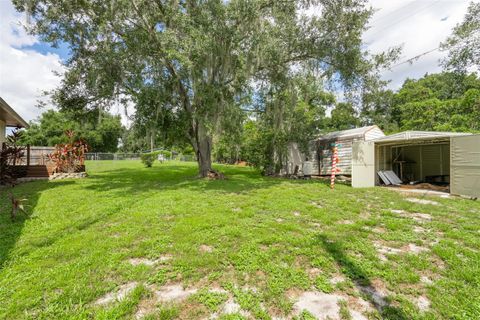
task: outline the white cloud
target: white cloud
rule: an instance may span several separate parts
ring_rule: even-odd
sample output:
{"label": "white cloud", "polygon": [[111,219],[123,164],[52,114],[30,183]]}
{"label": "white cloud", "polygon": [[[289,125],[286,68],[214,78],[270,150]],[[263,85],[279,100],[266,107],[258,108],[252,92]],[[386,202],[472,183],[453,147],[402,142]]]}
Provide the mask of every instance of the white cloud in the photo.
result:
{"label": "white cloud", "polygon": [[[396,45],[403,45],[402,56],[398,62],[401,62],[438,47],[451,33],[453,27],[462,21],[470,0],[418,0],[414,1],[394,0],[370,0],[371,6],[377,10],[371,20],[371,29],[365,33],[364,38],[369,50],[373,52],[379,52]],[[413,64],[405,63],[384,72],[383,78],[392,81],[390,87],[394,89],[400,87],[406,78],[420,78],[426,73],[433,73],[441,71],[439,62],[447,53],[436,50],[416,60]]]}
{"label": "white cloud", "polygon": [[36,118],[42,111],[36,107],[37,100],[47,101],[42,95],[42,91],[54,89],[60,83],[60,78],[54,75],[53,71],[62,72],[63,68],[60,57],[56,54],[51,53],[43,54],[31,49],[22,49],[22,47],[35,45],[39,43],[38,39],[26,33],[21,23],[25,22],[25,17],[15,11],[11,3],[5,0],[0,0],[0,96],[21,115],[24,119],[28,121]]}
{"label": "white cloud", "polygon": [[[377,10],[371,21],[371,29],[363,36],[369,50],[373,52],[383,51],[390,47],[403,44],[402,61],[437,47],[450,34],[453,27],[462,20],[468,6],[469,0],[370,0],[370,4]],[[55,88],[60,82],[60,78],[54,75],[53,71],[62,72],[63,68],[60,57],[54,53],[45,54],[31,49],[21,49],[39,43],[38,39],[26,33],[20,23],[25,22],[25,17],[15,12],[11,3],[7,0],[0,0],[0,95],[22,116],[27,120],[33,120],[43,111],[35,107],[38,99],[43,99],[41,92]],[[392,80],[390,87],[394,89],[398,88],[407,77],[418,78],[427,73],[433,73],[442,70],[437,63],[446,53],[435,51],[422,57],[412,64],[403,64],[382,73],[385,79]],[[126,125],[129,121],[125,116],[122,106],[114,105],[111,111],[122,115],[122,122]],[[130,116],[135,109],[129,103],[128,109]]]}

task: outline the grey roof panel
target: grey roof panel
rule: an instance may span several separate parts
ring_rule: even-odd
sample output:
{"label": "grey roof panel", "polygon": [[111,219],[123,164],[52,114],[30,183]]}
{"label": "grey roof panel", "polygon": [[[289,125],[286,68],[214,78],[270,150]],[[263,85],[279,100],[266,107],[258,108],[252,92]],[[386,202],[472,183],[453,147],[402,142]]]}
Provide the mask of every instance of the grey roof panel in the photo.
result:
{"label": "grey roof panel", "polygon": [[448,138],[454,136],[459,136],[470,135],[470,133],[450,132],[445,132],[423,131],[406,131],[390,135],[373,140],[375,143],[380,142],[389,142],[409,140],[433,139],[437,139]]}
{"label": "grey roof panel", "polygon": [[327,133],[316,138],[315,140],[319,141],[322,140],[343,139],[351,138],[360,137],[364,136],[366,132],[376,127],[378,127],[374,125],[370,126],[369,126],[351,129]]}

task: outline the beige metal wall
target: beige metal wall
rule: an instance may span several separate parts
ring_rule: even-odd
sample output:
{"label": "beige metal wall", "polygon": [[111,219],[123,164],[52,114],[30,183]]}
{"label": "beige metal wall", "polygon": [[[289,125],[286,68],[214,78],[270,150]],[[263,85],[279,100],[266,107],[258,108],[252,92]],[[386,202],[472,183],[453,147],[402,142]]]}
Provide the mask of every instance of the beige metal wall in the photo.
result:
{"label": "beige metal wall", "polygon": [[373,142],[363,141],[357,141],[353,142],[352,151],[352,187],[356,188],[371,187],[375,186],[375,145]]}
{"label": "beige metal wall", "polygon": [[473,136],[452,137],[451,140],[450,167],[450,173],[451,177],[450,188],[452,194],[463,195],[478,198],[480,198],[480,135],[471,135]]}
{"label": "beige metal wall", "polygon": [[5,141],[6,129],[6,125],[4,121],[2,120],[0,120],[0,148]]}

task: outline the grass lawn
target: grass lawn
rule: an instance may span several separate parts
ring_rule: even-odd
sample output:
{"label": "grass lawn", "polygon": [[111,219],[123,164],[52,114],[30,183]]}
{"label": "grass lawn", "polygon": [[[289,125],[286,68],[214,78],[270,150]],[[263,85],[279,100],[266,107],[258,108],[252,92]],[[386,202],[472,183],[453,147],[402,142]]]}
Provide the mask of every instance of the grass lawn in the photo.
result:
{"label": "grass lawn", "polygon": [[480,202],[461,199],[427,198],[434,202],[416,203],[401,194],[380,188],[358,189],[340,185],[332,192],[324,182],[264,178],[251,168],[218,166],[229,178],[223,182],[196,179],[196,163],[155,164],[151,169],[133,161],[87,162],[89,178],[80,180],[40,181],[18,185],[14,191],[19,197],[28,199],[28,217],[21,216],[11,223],[5,194],[0,197],[0,319],[210,319],[312,319],[316,317],[338,319],[480,319]]}

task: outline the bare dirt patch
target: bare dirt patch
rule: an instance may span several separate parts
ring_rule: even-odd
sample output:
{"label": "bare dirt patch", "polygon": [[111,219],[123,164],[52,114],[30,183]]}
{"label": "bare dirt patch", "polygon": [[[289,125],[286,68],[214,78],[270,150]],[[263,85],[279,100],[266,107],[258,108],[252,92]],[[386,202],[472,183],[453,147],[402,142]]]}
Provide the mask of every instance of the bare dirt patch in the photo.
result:
{"label": "bare dirt patch", "polygon": [[323,209],[323,205],[315,201],[310,201],[310,204],[316,207],[321,209],[322,207]]}
{"label": "bare dirt patch", "polygon": [[333,276],[333,277],[329,279],[329,283],[333,285],[335,285],[339,283],[344,282],[346,280],[344,276],[342,275],[337,275]]}
{"label": "bare dirt patch", "polygon": [[120,301],[124,299],[128,294],[134,290],[137,285],[137,282],[131,282],[124,284],[117,288],[116,292],[111,292],[96,300],[95,304],[98,305],[106,305],[115,301]]}
{"label": "bare dirt patch", "polygon": [[417,298],[416,303],[416,304],[419,309],[419,310],[423,312],[428,310],[430,308],[430,304],[431,304],[429,299],[425,296],[421,296]]}
{"label": "bare dirt patch", "polygon": [[369,297],[374,305],[380,308],[384,308],[388,304],[386,300],[387,292],[382,289],[377,288],[373,285],[369,285],[371,286],[358,286],[358,289],[363,293]]}
{"label": "bare dirt patch", "polygon": [[425,228],[418,226],[414,226],[413,231],[416,233],[425,233],[427,230]]}
{"label": "bare dirt patch", "polygon": [[402,246],[402,251],[415,254],[421,254],[419,253],[430,251],[428,248],[422,247],[415,244],[409,244],[403,247]]}
{"label": "bare dirt patch", "polygon": [[416,221],[417,222],[423,223],[423,222],[432,220],[432,216],[428,214],[421,213],[415,212],[417,213],[413,213],[407,212],[403,210],[391,210],[391,212],[405,218],[410,218]]}
{"label": "bare dirt patch", "polygon": [[406,198],[407,201],[418,204],[431,205],[440,205],[440,203],[432,200],[423,199],[413,198]]}
{"label": "bare dirt patch", "polygon": [[195,288],[190,288],[188,289],[178,284],[174,284],[172,285],[167,285],[162,287],[157,290],[154,290],[154,294],[156,302],[173,302],[171,301],[177,302],[182,301],[189,297],[190,295],[195,294],[198,290]]}
{"label": "bare dirt patch", "polygon": [[421,282],[428,285],[433,284],[433,282],[429,277],[425,276],[421,276],[420,279]]}
{"label": "bare dirt patch", "polygon": [[354,222],[350,220],[343,220],[339,221],[336,223],[346,225],[350,225],[354,224]]}
{"label": "bare dirt patch", "polygon": [[341,296],[334,294],[329,294],[313,291],[308,292],[303,292],[298,298],[293,307],[294,313],[298,315],[303,311],[307,311],[311,314],[318,319],[340,319],[339,314],[340,308],[338,304],[343,299]]}
{"label": "bare dirt patch", "polygon": [[213,252],[214,248],[210,246],[203,244],[201,246],[200,244],[199,250],[200,252],[205,253],[209,253]]}
{"label": "bare dirt patch", "polygon": [[160,256],[158,259],[154,259],[140,258],[142,257],[136,258],[132,258],[127,261],[132,265],[136,266],[140,265],[151,266],[165,262],[171,259],[172,257],[169,255],[162,255],[164,256]]}
{"label": "bare dirt patch", "polygon": [[395,248],[389,247],[380,242],[377,241],[373,243],[373,244],[376,249],[378,253],[378,256],[381,261],[386,261],[388,260],[387,255],[394,255],[398,254],[402,252],[402,250],[398,248]]}
{"label": "bare dirt patch", "polygon": [[297,217],[301,215],[302,214],[298,211],[294,211],[292,214],[295,216],[297,216]]}
{"label": "bare dirt patch", "polygon": [[137,310],[135,314],[135,319],[139,320],[155,312],[156,308],[156,301],[153,299],[149,299],[145,300],[142,300],[139,304],[137,308]]}

